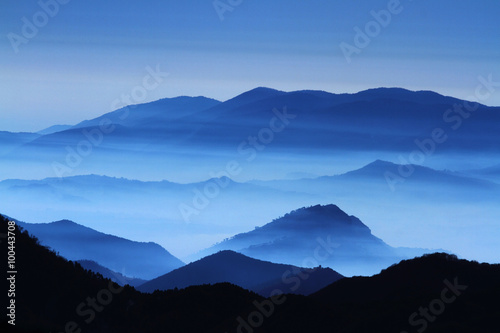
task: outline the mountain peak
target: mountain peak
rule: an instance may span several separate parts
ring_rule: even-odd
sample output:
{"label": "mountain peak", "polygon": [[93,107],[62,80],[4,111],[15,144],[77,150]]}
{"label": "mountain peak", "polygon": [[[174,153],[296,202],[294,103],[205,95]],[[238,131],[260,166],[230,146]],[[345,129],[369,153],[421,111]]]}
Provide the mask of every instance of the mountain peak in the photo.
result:
{"label": "mountain peak", "polygon": [[58,225],[67,225],[78,226],[82,226],[75,222],[67,219],[61,219],[63,220],[54,221],[49,224]]}
{"label": "mountain peak", "polygon": [[258,87],[243,93],[225,102],[226,103],[241,103],[246,104],[254,102],[271,97],[286,94],[285,92],[269,88],[263,87]]}
{"label": "mountain peak", "polygon": [[397,166],[397,164],[387,161],[378,159],[368,164],[361,168],[361,169],[378,168],[383,167],[387,168],[391,168],[395,166]]}
{"label": "mountain peak", "polygon": [[257,93],[261,94],[266,93],[276,94],[277,93],[283,93],[283,91],[267,87],[265,87],[259,86],[261,87],[257,87],[248,91],[247,93]]}
{"label": "mountain peak", "polygon": [[235,181],[230,178],[226,176],[223,176],[219,177],[214,177],[202,182],[204,184],[214,182],[218,184],[225,184],[220,186],[226,187],[228,185],[236,183]]}
{"label": "mountain peak", "polygon": [[350,232],[362,232],[367,234],[371,234],[370,229],[357,218],[346,213],[336,205],[330,204],[328,205],[317,205],[308,207],[304,207],[293,211],[269,223],[262,227],[255,230],[255,232],[264,233],[272,230],[275,231],[290,233],[306,233],[306,234],[318,232],[321,230],[330,232],[336,230],[339,232],[342,230]]}
{"label": "mountain peak", "polygon": [[323,205],[318,205],[313,206],[305,207],[295,210],[285,215],[285,217],[313,216],[316,217],[324,216],[325,217],[350,217],[337,206],[333,204]]}

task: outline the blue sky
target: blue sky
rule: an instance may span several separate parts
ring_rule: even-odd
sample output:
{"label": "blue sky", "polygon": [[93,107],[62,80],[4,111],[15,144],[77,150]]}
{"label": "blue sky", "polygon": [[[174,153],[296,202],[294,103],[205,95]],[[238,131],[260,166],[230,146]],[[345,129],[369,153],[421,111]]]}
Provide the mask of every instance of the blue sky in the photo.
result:
{"label": "blue sky", "polygon": [[[213,0],[156,1],[94,1],[59,0],[57,13],[52,16],[39,13],[44,10],[38,1],[3,0],[0,9],[0,130],[17,131],[36,131],[54,124],[73,124],[111,111],[113,102],[142,84],[148,66],[170,73],[157,88],[147,91],[141,102],[182,95],[202,95],[224,100],[258,86],[266,86],[283,90],[319,89],[337,93],[358,91],[379,86],[396,86],[416,90],[431,90],[465,99],[473,95],[480,76],[492,75],[495,82],[500,80],[500,19],[500,3],[496,1],[401,0],[397,7],[394,1],[342,1],[314,0],[305,1],[221,0],[230,10],[218,15]],[[340,47],[342,42],[355,46],[355,27],[365,30],[367,23],[375,20],[370,11],[386,10],[391,5],[399,11],[378,31],[372,31],[369,44],[358,49],[360,54],[352,54],[349,64]],[[26,20],[39,25],[37,33],[22,35]],[[500,105],[500,88],[489,99],[481,102],[488,105]],[[13,48],[13,34],[26,39]],[[52,9],[56,0],[40,0]]]}

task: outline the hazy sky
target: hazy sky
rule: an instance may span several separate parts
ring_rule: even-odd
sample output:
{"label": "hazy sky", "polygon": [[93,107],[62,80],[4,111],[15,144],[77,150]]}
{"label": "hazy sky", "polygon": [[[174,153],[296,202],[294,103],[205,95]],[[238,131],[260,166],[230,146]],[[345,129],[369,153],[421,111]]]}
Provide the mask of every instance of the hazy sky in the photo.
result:
{"label": "hazy sky", "polygon": [[[495,81],[500,81],[500,2],[491,0],[474,1],[428,0],[375,1],[289,0],[181,0],[118,1],[72,0],[2,0],[0,7],[0,130],[17,131],[36,131],[54,124],[72,124],[112,111],[114,102],[124,94],[136,93],[136,103],[181,95],[206,96],[224,100],[258,86],[265,86],[283,90],[319,89],[337,93],[357,91],[380,86],[396,86],[416,90],[431,90],[465,99],[473,96],[480,75],[486,77],[491,73]],[[141,90],[148,66],[170,74],[155,89]],[[381,23],[375,23],[371,11],[379,12],[390,7],[391,17],[380,15]],[[342,42],[356,48],[348,62],[340,46]],[[368,28],[369,42],[360,38],[355,42],[356,26],[363,32]],[[484,105],[500,105],[500,93],[496,92]],[[143,96],[138,95],[142,90],[148,92]],[[148,79],[150,89],[154,82]]]}

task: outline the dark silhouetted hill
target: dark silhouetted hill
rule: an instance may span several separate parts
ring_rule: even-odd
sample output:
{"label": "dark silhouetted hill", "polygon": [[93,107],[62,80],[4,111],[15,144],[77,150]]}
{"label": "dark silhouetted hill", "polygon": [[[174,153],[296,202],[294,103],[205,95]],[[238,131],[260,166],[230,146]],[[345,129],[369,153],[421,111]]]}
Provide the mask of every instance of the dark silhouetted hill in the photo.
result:
{"label": "dark silhouetted hill", "polygon": [[[242,313],[253,307],[252,302],[263,300],[260,296],[228,283],[193,287],[180,290],[142,294],[127,286],[122,289],[117,285],[97,274],[87,270],[77,263],[64,259],[40,244],[24,230],[23,234],[16,228],[16,268],[18,272],[16,280],[16,332],[64,332],[69,325],[76,331],[99,333],[112,332],[146,332],[150,333],[162,331],[179,332],[202,332],[234,320]],[[7,270],[7,245],[3,238],[0,244],[3,253],[0,268],[4,277]],[[7,324],[3,314],[0,326],[3,332],[12,332],[13,327]],[[0,215],[0,232],[5,233],[7,229],[7,220]],[[3,306],[8,297],[2,297]],[[3,286],[7,280],[3,278]]]}
{"label": "dark silhouetted hill", "polygon": [[165,290],[177,288],[183,288],[193,285],[212,284],[224,282],[228,282],[258,293],[264,296],[270,296],[273,290],[279,289],[283,292],[307,295],[343,277],[329,268],[316,268],[312,270],[289,265],[278,264],[254,259],[232,251],[221,251],[180,268],[150,281],[138,287],[139,291],[150,292],[157,290]]}
{"label": "dark silhouetted hill", "polygon": [[[113,332],[131,333],[176,332],[284,332],[334,332],[351,333],[426,332],[433,333],[466,332],[497,333],[498,329],[500,286],[500,266],[460,260],[453,256],[439,253],[401,262],[372,277],[344,278],[308,297],[288,294],[270,300],[227,283],[192,287],[184,289],[142,294],[127,285],[123,290],[109,280],[82,268],[78,263],[68,261],[42,246],[26,232],[16,231],[16,327],[8,325],[4,316],[0,324],[2,332],[63,332],[67,330],[98,333]],[[0,216],[0,232],[6,232],[7,220]],[[0,246],[6,259],[7,242],[1,241]],[[7,272],[6,260],[0,260],[0,270]]]}
{"label": "dark silhouetted hill", "polygon": [[[403,261],[370,278],[358,277],[341,280],[310,296],[331,306],[350,322],[350,331],[365,332],[373,331],[380,332],[420,331],[433,332],[496,332],[493,323],[500,313],[500,306],[496,300],[500,295],[500,265],[492,265],[460,260],[456,256],[443,253],[437,253]],[[351,321],[354,316],[357,320]]]}

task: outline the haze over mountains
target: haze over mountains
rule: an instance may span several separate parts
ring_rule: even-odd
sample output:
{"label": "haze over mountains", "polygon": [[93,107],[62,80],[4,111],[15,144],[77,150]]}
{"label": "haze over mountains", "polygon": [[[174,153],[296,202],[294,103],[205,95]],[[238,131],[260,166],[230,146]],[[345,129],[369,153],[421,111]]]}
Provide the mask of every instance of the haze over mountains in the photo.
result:
{"label": "haze over mountains", "polygon": [[[371,275],[403,259],[411,258],[431,251],[417,248],[393,248],[371,234],[370,229],[354,216],[350,216],[334,205],[321,206],[317,205],[292,211],[288,214],[250,232],[236,235],[188,257],[186,262],[194,261],[187,266],[156,243],[140,243],[102,233],[67,220],[49,223],[36,224],[17,221],[18,225],[24,228],[39,239],[42,245],[47,246],[69,260],[84,261],[85,267],[123,284],[127,283],[140,284],[130,278],[150,279],[158,278],[141,289],[148,291],[186,287],[190,285],[221,282],[230,282],[257,292],[267,290],[282,277],[276,273],[290,270],[295,276],[299,270],[321,266],[333,268],[344,275]],[[333,282],[336,276],[331,270],[317,269],[312,275],[312,280],[302,286],[302,290],[312,290],[313,286],[311,281],[321,284]],[[247,278],[250,271],[257,275],[253,278]],[[126,277],[114,276],[113,271]],[[275,263],[287,264],[286,268]]]}
{"label": "haze over mountains", "polygon": [[[236,234],[248,232],[300,207],[334,203],[345,211],[358,217],[378,236],[393,247],[410,247],[448,250],[471,259],[475,258],[494,262],[498,256],[487,248],[495,247],[498,230],[494,222],[500,215],[500,208],[497,203],[500,192],[498,183],[455,172],[434,170],[416,165],[401,165],[380,161],[376,161],[356,170],[335,176],[242,183],[233,181],[228,178],[213,179],[198,183],[182,184],[167,181],[147,182],[93,175],[39,180],[8,180],[0,182],[0,198],[5,205],[7,214],[25,221],[37,223],[70,219],[103,232],[146,242],[153,241],[163,246],[181,259],[191,260],[201,258],[190,255]],[[217,195],[209,197],[205,193],[206,187],[210,191],[218,190]],[[477,229],[477,223],[482,223],[481,229]]]}
{"label": "haze over mountains", "polygon": [[196,256],[202,256],[222,250],[233,250],[258,259],[274,262],[291,264],[299,266],[314,267],[318,265],[333,267],[344,275],[369,275],[376,274],[382,269],[405,258],[411,258],[431,251],[422,249],[414,249],[392,248],[371,233],[370,229],[354,216],[349,216],[338,207],[334,205],[323,206],[317,205],[311,207],[303,208],[293,211],[288,214],[252,231],[236,235],[200,252]]}
{"label": "haze over mountains", "polygon": [[[51,127],[41,134],[2,132],[0,174],[0,197],[6,208],[5,213],[23,220],[38,223],[69,219],[103,232],[134,240],[158,243],[181,259],[234,235],[248,232],[300,207],[334,204],[356,216],[391,247],[446,249],[467,258],[497,262],[497,239],[500,235],[496,225],[500,212],[497,202],[499,188],[496,167],[500,162],[497,135],[500,124],[500,108],[481,105],[426,91],[415,92],[397,88],[378,88],[351,94],[336,94],[309,90],[286,92],[265,88],[257,88],[223,102],[204,97],[178,97],[125,107],[70,127]],[[316,175],[306,180],[288,175]]]}
{"label": "haze over mountains", "polygon": [[[69,129],[32,139],[30,143],[17,141],[18,148],[7,156],[9,163],[3,163],[1,169],[4,178],[25,178],[16,167],[16,161],[23,160],[23,165],[32,165],[36,171],[35,178],[96,173],[135,179],[146,174],[149,179],[168,179],[172,181],[189,181],[207,179],[209,173],[223,171],[227,162],[235,158],[246,170],[238,175],[241,179],[264,178],[283,178],[283,173],[305,171],[321,175],[344,171],[379,158],[396,161],[400,153],[407,155],[419,148],[414,141],[432,138],[433,129],[441,128],[446,139],[436,144],[435,154],[441,158],[428,159],[426,163],[438,168],[470,169],[480,167],[463,160],[464,154],[487,154],[492,161],[489,166],[500,162],[492,153],[498,153],[495,137],[488,134],[499,130],[499,108],[473,104],[430,92],[413,92],[396,88],[382,88],[369,90],[354,94],[333,94],[317,91],[299,91],[287,93],[266,88],[257,88],[224,102],[201,97],[180,97],[127,107],[81,123]],[[266,166],[271,160],[281,172],[271,171]],[[337,165],[343,161],[342,167],[326,169],[326,165]],[[444,161],[444,157],[452,159],[453,165]],[[248,141],[248,137],[256,137],[258,142]],[[122,167],[136,164],[133,169]],[[352,162],[346,164],[346,154]],[[136,160],[144,161],[137,166]],[[183,167],[181,171],[173,165]]]}
{"label": "haze over mountains", "polygon": [[[387,331],[406,328],[411,313],[437,296],[444,282],[461,273],[471,293],[463,299],[475,309],[493,291],[497,267],[466,262],[441,253],[395,264],[434,251],[455,253],[468,259],[498,263],[500,210],[499,151],[500,108],[488,107],[425,91],[384,88],[339,95],[316,91],[283,92],[260,87],[223,102],[204,97],[181,97],[128,106],[72,126],[56,125],[36,133],[0,133],[0,197],[3,213],[29,223],[18,223],[59,254],[121,284],[130,284],[145,292],[163,289],[148,296],[126,286],[124,294],[116,297],[116,305],[94,325],[125,332],[136,327],[133,320],[152,323],[145,331],[157,331],[170,322],[178,329],[205,331],[250,330],[238,318],[275,301],[263,299],[277,289],[303,295],[286,295],[287,303],[275,309],[279,315],[266,319],[266,330],[277,332],[327,328],[350,332],[367,330],[366,324],[375,322]],[[23,235],[24,248],[19,256],[38,255],[73,282],[78,280],[85,291],[101,290],[106,280],[52,254]],[[83,295],[57,280],[69,298],[51,297],[52,303],[66,304],[61,313],[39,311],[22,305],[18,310],[39,328],[59,329],[61,322],[70,318]],[[457,324],[480,327],[497,308],[482,309],[488,316],[459,316],[472,308],[462,304],[458,316],[445,317],[437,329],[456,330]],[[40,282],[21,278],[24,290],[19,298],[42,297],[49,283],[42,273]],[[188,304],[192,313],[204,313],[186,328],[171,319]],[[127,314],[120,324],[113,324],[117,314]],[[23,270],[39,269],[38,261]],[[367,278],[339,278],[356,275],[374,276]]]}

